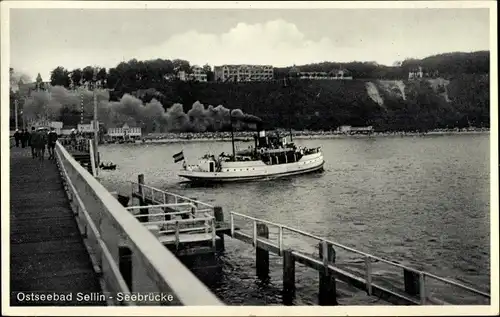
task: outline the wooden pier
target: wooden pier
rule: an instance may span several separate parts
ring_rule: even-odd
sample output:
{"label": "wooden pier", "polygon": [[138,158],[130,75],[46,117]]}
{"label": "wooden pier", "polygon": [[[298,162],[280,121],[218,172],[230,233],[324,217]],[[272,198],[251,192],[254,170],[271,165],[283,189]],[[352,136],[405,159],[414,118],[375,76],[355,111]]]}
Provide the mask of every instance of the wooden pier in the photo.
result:
{"label": "wooden pier", "polygon": [[[292,227],[234,212],[229,212],[229,222],[225,222],[222,208],[203,203],[194,198],[189,198],[152,187],[144,184],[144,175],[139,175],[138,182],[132,182],[132,197],[139,199],[139,206],[128,207],[129,211],[136,213],[136,217],[167,247],[179,257],[204,253],[215,254],[224,249],[224,235],[252,245],[255,249],[256,265],[256,275],[262,279],[269,279],[270,256],[281,258],[283,273],[283,302],[290,305],[295,297],[295,266],[299,263],[317,271],[319,280],[318,301],[319,305],[338,305],[337,294],[339,285],[348,285],[366,293],[368,297],[381,300],[389,304],[402,305],[490,305],[490,296],[487,292],[475,289],[453,280],[445,278],[361,251]],[[307,250],[302,247],[305,243],[293,243],[294,239],[316,241],[314,247]],[[353,255],[357,260],[352,261]]]}
{"label": "wooden pier", "polygon": [[65,294],[80,292],[87,293],[97,293],[102,291],[98,276],[95,270],[74,216],[70,203],[66,195],[56,162],[49,160],[40,161],[31,157],[30,149],[11,148],[10,155],[10,283],[11,299],[10,304],[14,306],[29,305],[33,306],[70,305],[86,305],[91,306],[106,305],[106,302],[93,300],[89,301],[78,301],[75,295],[69,300],[24,301],[15,294],[28,294],[32,292],[40,294],[60,293]]}

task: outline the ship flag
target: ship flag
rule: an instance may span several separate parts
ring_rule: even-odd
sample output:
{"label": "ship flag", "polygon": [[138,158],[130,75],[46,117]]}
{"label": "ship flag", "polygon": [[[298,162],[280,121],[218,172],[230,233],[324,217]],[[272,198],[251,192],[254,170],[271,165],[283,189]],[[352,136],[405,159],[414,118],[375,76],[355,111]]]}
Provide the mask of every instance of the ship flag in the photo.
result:
{"label": "ship flag", "polygon": [[183,151],[180,152],[173,155],[174,161],[174,163],[176,163],[180,161],[183,161],[184,159]]}

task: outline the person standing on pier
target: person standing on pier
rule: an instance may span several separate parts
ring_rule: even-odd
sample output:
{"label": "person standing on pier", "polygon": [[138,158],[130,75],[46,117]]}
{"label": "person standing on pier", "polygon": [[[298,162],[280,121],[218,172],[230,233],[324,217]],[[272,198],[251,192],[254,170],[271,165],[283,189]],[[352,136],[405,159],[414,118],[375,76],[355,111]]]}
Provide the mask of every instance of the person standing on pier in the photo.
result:
{"label": "person standing on pier", "polygon": [[27,130],[29,129],[25,129],[26,132],[25,132],[27,147],[31,147],[31,133]]}
{"label": "person standing on pier", "polygon": [[26,147],[28,133],[27,129],[23,129],[20,135],[21,145],[21,147],[24,148]]}
{"label": "person standing on pier", "polygon": [[48,134],[48,144],[49,160],[51,159],[55,159],[54,153],[56,142],[58,138],[58,136],[53,127],[52,128],[51,126],[50,131]]}
{"label": "person standing on pier", "polygon": [[76,132],[74,128],[71,131],[70,135],[70,139],[71,145],[73,148],[76,148]]}
{"label": "person standing on pier", "polygon": [[30,143],[32,158],[33,158],[37,157],[36,144],[35,146],[36,138],[36,132],[35,127],[32,127],[31,130],[30,140],[29,144]]}
{"label": "person standing on pier", "polygon": [[19,147],[19,143],[20,141],[21,135],[19,131],[19,130],[16,129],[15,134],[14,132],[15,146],[18,147]]}
{"label": "person standing on pier", "polygon": [[46,133],[44,128],[39,128],[37,132],[37,140],[36,144],[37,152],[37,157],[38,155],[40,161],[43,161],[44,159],[45,147],[47,143],[47,133]]}

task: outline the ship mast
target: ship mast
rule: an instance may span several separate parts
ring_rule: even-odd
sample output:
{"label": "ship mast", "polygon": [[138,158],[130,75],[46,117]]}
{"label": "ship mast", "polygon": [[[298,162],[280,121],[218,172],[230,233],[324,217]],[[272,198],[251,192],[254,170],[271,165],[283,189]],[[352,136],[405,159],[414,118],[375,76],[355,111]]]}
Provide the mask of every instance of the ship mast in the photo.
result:
{"label": "ship mast", "polygon": [[232,112],[230,109],[230,118],[231,132],[232,150],[232,160],[235,161],[235,149],[234,134],[233,121]]}
{"label": "ship mast", "polygon": [[290,88],[290,105],[288,113],[289,128],[290,138],[290,143],[293,142],[292,123],[292,115],[291,111],[295,108],[292,106],[294,103],[294,97],[296,97],[292,94],[293,90],[291,78],[289,75],[288,79],[286,76],[284,81],[285,85],[286,88],[287,84],[287,80]]}

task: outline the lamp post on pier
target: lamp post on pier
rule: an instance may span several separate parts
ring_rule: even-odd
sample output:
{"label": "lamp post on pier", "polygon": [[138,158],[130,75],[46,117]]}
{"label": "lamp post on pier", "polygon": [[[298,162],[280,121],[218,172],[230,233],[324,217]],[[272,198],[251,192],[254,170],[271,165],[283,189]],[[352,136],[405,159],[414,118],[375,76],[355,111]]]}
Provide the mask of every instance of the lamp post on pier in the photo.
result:
{"label": "lamp post on pier", "polygon": [[18,129],[18,102],[17,97],[14,101],[15,107],[15,128],[17,132]]}
{"label": "lamp post on pier", "polygon": [[97,86],[97,79],[98,67],[94,67],[93,80],[92,88],[93,90],[93,104],[94,108],[93,115],[93,124],[94,136],[93,140],[94,156],[93,158],[95,163],[96,169],[96,176],[98,176],[98,165],[99,167],[98,160],[99,156],[98,151],[98,138],[99,128],[97,112],[97,96],[96,92]]}

